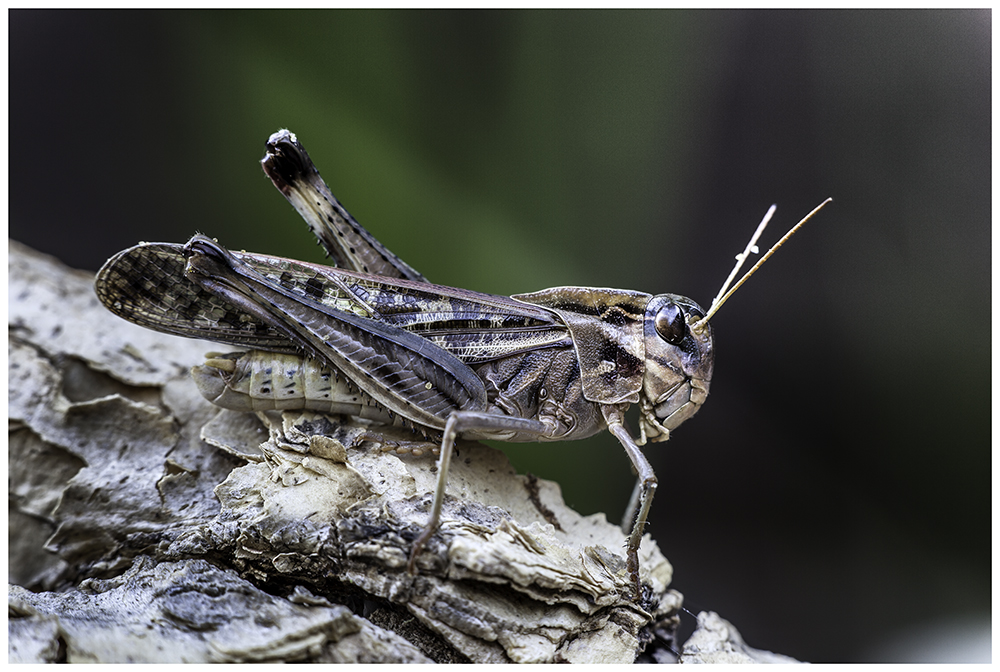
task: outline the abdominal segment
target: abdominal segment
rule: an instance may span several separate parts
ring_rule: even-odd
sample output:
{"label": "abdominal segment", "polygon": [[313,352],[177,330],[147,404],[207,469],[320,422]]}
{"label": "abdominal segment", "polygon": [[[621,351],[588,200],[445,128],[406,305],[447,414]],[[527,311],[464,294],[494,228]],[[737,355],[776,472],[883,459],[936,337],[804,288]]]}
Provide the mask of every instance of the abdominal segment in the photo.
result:
{"label": "abdominal segment", "polygon": [[274,410],[309,410],[327,414],[353,416],[371,420],[381,424],[392,425],[399,419],[388,412],[357,387],[344,375],[312,358],[259,351],[250,351],[225,354],[209,353],[204,364],[192,368],[192,375],[202,395],[211,402],[223,408],[242,412]]}

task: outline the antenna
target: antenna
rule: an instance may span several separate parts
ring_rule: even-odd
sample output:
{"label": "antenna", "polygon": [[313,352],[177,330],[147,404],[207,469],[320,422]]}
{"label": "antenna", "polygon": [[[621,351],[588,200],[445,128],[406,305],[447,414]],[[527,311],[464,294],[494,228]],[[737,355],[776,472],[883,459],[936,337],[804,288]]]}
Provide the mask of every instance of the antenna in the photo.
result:
{"label": "antenna", "polygon": [[832,201],[832,198],[827,198],[797,223],[776,243],[768,251],[731,289],[727,289],[749,255],[758,252],[756,242],[776,210],[776,205],[771,205],[743,252],[736,256],[737,263],[713,301],[708,312],[705,317],[692,323],[691,328],[694,332],[699,333],[703,331],[705,326],[709,320],[744,282],[760,268],[764,262],[825,205]]}

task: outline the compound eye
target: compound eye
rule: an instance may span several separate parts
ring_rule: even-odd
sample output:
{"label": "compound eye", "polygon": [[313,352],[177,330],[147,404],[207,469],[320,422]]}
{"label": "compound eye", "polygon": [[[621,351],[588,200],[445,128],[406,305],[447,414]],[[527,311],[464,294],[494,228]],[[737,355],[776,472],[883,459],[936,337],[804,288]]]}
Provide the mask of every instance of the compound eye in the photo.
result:
{"label": "compound eye", "polygon": [[685,316],[679,305],[672,303],[666,303],[657,313],[654,320],[655,329],[660,336],[667,342],[672,345],[679,345],[685,337],[686,331],[686,325]]}

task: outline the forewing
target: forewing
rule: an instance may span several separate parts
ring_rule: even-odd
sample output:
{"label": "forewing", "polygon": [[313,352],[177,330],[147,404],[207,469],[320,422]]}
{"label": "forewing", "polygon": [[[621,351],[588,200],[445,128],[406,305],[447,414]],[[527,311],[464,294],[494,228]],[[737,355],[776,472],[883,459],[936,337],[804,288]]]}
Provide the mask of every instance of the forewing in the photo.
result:
{"label": "forewing", "polygon": [[[249,288],[241,300],[193,281],[188,271],[188,254],[183,246],[167,244],[143,244],[114,255],[97,274],[96,289],[100,300],[114,313],[137,324],[163,332],[280,353],[308,353],[326,360],[343,371],[364,360],[368,373],[344,371],[353,378],[373,375],[372,393],[396,380],[401,389],[392,393],[425,409],[419,413],[398,411],[410,418],[428,412],[435,418],[447,417],[448,409],[479,407],[480,390],[458,394],[459,399],[433,401],[415,386],[430,383],[431,388],[475,388],[481,384],[466,366],[545,347],[569,347],[572,343],[565,325],[554,312],[504,297],[411,281],[396,280],[265,255],[225,252],[234,259],[233,263],[259,276],[259,285]],[[272,304],[285,305],[299,303],[290,313],[279,310]],[[195,237],[205,243],[223,249],[204,237]],[[414,417],[418,421],[433,425],[427,417]],[[450,381],[461,368],[460,382]],[[272,302],[260,301],[268,293]],[[445,374],[432,373],[436,366]]]}
{"label": "forewing", "polygon": [[136,324],[161,332],[192,338],[206,339],[238,346],[284,353],[295,353],[301,351],[285,334],[188,280],[185,274],[187,259],[182,245],[162,243],[143,243],[118,253],[107,261],[96,276],[95,291],[100,301],[113,313]]}
{"label": "forewing", "polygon": [[[565,325],[552,311],[503,297],[425,283],[397,280],[265,255],[231,253],[269,281],[302,297],[340,311],[374,319],[419,335],[471,365],[535,349],[572,345]],[[182,245],[147,242],[114,255],[97,274],[96,289],[99,298],[109,310],[130,321],[158,331],[275,352],[296,352],[300,349],[281,331],[190,281],[185,274],[187,259]]]}

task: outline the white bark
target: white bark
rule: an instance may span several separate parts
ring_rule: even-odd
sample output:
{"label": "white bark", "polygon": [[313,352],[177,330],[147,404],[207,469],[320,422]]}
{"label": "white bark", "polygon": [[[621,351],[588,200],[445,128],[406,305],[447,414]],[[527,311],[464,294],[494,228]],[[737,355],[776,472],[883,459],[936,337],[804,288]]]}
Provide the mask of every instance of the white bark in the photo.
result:
{"label": "white bark", "polygon": [[124,322],[102,309],[93,292],[91,277],[11,242],[9,264],[10,581],[10,661],[133,662],[272,661],[363,662],[632,662],[641,652],[649,660],[669,659],[682,596],[669,589],[672,567],[647,536],[639,552],[645,589],[642,601],[633,601],[623,558],[623,533],[601,515],[583,517],[564,506],[557,485],[516,474],[501,451],[462,441],[451,471],[442,525],[419,558],[417,577],[404,570],[410,547],[426,520],[436,478],[434,458],[388,454],[369,442],[353,448],[361,427],[310,413],[248,415],[219,410],[201,398],[186,371],[219,345],[158,334]]}

